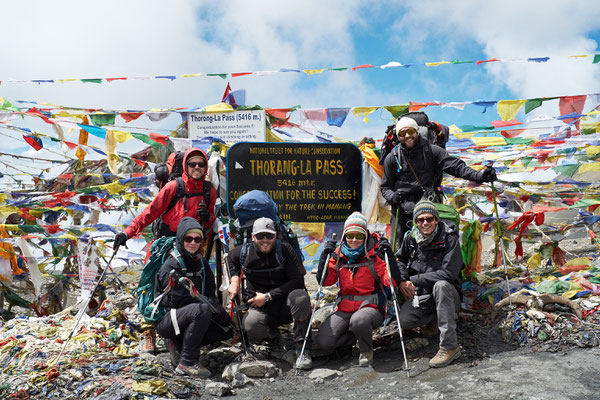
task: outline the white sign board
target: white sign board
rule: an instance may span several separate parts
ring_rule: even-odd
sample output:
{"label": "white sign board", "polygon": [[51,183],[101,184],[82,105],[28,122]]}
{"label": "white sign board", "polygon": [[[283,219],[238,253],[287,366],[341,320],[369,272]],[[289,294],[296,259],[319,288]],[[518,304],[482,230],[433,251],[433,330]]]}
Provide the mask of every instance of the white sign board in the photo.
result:
{"label": "white sign board", "polygon": [[237,111],[218,113],[192,113],[188,114],[188,133],[190,139],[200,139],[208,136],[217,137],[226,142],[264,142],[266,138],[265,134],[266,130],[265,110],[245,110],[243,111]]}

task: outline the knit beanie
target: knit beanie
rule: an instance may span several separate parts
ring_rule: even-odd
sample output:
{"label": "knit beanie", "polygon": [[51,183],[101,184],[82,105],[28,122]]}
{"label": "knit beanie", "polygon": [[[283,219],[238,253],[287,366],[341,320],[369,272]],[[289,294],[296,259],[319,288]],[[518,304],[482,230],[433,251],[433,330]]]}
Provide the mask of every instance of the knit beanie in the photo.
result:
{"label": "knit beanie", "polygon": [[416,222],[417,217],[422,214],[428,213],[434,215],[439,221],[439,215],[436,207],[434,203],[428,200],[421,200],[415,205],[413,213],[413,222],[417,223]]}
{"label": "knit beanie", "polygon": [[362,233],[367,237],[368,231],[367,224],[367,219],[359,212],[354,212],[347,218],[344,224],[343,235],[344,236],[349,232],[355,232]]}
{"label": "knit beanie", "polygon": [[401,130],[405,128],[412,128],[418,132],[418,126],[417,122],[413,119],[408,117],[402,117],[396,124],[395,131],[396,135]]}
{"label": "knit beanie", "polygon": [[200,234],[201,237],[204,238],[204,233],[202,229],[198,228],[194,228],[187,230],[185,234],[196,233]]}

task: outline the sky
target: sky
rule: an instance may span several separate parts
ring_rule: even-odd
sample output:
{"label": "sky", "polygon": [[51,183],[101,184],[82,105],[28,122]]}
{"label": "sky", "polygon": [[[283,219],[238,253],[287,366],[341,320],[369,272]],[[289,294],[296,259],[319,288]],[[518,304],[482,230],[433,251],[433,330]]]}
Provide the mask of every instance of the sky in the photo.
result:
{"label": "sky", "polygon": [[[592,65],[592,58],[573,58],[568,56],[600,53],[600,2],[532,1],[396,1],[376,2],[355,0],[286,2],[278,1],[228,1],[178,0],[170,2],[150,0],[88,2],[34,0],[2,4],[3,45],[0,66],[0,97],[10,100],[54,104],[71,107],[116,110],[142,110],[176,107],[202,107],[220,102],[228,81],[233,90],[246,89],[246,104],[270,108],[285,108],[300,105],[303,109],[342,107],[379,106],[428,101],[453,102],[520,99],[600,93],[600,63]],[[393,61],[405,64],[459,60],[520,59],[550,57],[547,63],[508,61],[494,63],[443,65],[437,67],[373,68],[310,75],[290,72],[227,78],[211,77],[179,78],[183,74],[248,72],[350,67],[366,64],[381,66]],[[342,128],[322,126],[323,132],[353,141],[365,136],[381,138],[392,117],[386,110],[370,114],[368,123],[350,114]],[[448,125],[485,125],[500,118],[493,108],[482,114],[481,107],[467,105],[463,111],[450,108],[426,107],[429,118]],[[117,122],[125,131],[165,133],[176,128],[182,119],[176,114],[156,124],[143,117],[128,124]],[[55,157],[44,150],[36,152],[21,139],[21,135],[0,127],[3,152],[42,157]],[[174,74],[178,79],[131,79],[99,84],[75,82],[37,84],[29,81],[39,79],[149,77]],[[10,120],[10,124],[53,136],[52,127],[28,117]],[[530,115],[516,114],[521,121],[535,114],[559,115],[557,102],[549,102]],[[118,148],[132,153],[145,147],[144,143],[127,143]],[[44,140],[44,145],[59,152],[57,143]],[[6,164],[0,164],[0,173],[11,174]],[[78,141],[75,131],[66,140]],[[589,103],[584,112],[598,105]],[[11,163],[4,155],[0,162]]]}

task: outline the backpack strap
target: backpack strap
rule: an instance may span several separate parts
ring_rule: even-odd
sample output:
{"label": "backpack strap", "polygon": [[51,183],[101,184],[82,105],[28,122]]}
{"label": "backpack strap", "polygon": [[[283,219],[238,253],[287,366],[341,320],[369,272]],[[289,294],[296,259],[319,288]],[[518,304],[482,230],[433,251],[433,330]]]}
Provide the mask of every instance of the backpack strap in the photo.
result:
{"label": "backpack strap", "polygon": [[[284,265],[284,260],[282,248],[282,243],[280,239],[276,239],[276,259],[278,264],[276,267],[272,268],[265,269],[261,269],[256,272],[270,272],[275,271],[281,269]],[[246,242],[241,246],[243,246],[240,253],[240,264],[243,271],[247,274],[248,271],[246,263],[251,243]]]}

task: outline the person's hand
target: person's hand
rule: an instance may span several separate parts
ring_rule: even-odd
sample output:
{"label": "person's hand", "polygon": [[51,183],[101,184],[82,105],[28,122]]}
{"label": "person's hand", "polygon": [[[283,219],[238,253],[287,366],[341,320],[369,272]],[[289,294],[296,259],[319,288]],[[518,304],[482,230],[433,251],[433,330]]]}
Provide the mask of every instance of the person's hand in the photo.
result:
{"label": "person's hand", "polygon": [[116,251],[120,246],[125,245],[126,247],[126,243],[128,239],[128,238],[127,234],[123,232],[120,232],[116,234],[114,238],[114,242],[113,246]]}
{"label": "person's hand", "polygon": [[411,281],[407,280],[408,281],[402,281],[399,286],[400,293],[402,294],[405,299],[411,299],[414,297],[415,293],[415,287],[413,283]]}
{"label": "person's hand", "polygon": [[392,247],[390,243],[387,238],[383,237],[381,237],[379,241],[379,247],[381,250],[389,255],[390,253],[393,254],[392,251]]}
{"label": "person's hand", "polygon": [[256,307],[263,307],[266,302],[265,294],[263,293],[257,293],[255,297],[251,298],[248,302],[251,306]]}
{"label": "person's hand", "polygon": [[211,216],[209,210],[205,207],[200,207],[197,212],[199,220],[204,223],[209,221]]}
{"label": "person's hand", "polygon": [[481,176],[481,179],[480,177],[481,182],[489,182],[491,183],[497,180],[498,180],[496,173],[496,172],[493,167],[489,166],[487,166],[484,170],[480,172]]}
{"label": "person's hand", "polygon": [[323,250],[323,254],[328,255],[332,254],[335,250],[337,247],[337,242],[334,240],[330,240],[326,242],[326,243]]}
{"label": "person's hand", "polygon": [[405,200],[405,196],[406,197],[404,192],[400,190],[396,190],[392,196],[391,201],[391,202],[393,205],[397,205],[401,203]]}
{"label": "person's hand", "polygon": [[229,286],[227,290],[228,290],[229,297],[232,299],[236,298],[236,296],[238,296],[240,289],[240,280],[239,276],[233,276],[232,278],[231,276],[231,281]]}

